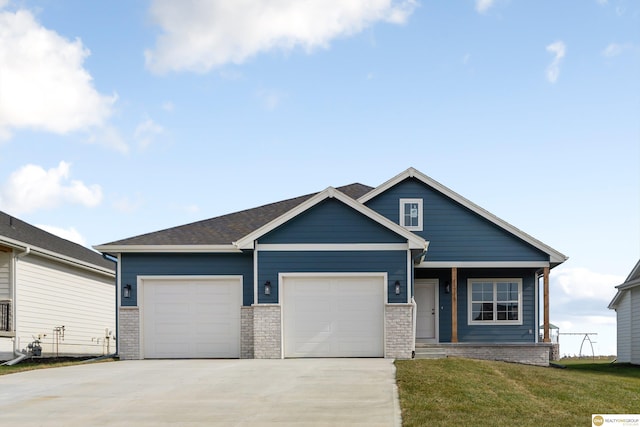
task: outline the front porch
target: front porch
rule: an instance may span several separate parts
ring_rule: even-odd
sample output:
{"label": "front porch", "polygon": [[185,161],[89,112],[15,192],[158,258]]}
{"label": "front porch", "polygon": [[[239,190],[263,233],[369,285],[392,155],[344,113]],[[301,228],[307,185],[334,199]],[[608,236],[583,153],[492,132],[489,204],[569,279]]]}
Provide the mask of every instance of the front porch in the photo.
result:
{"label": "front porch", "polygon": [[433,344],[416,342],[415,359],[432,359],[450,357],[462,357],[474,359],[493,360],[541,366],[548,366],[549,362],[552,345],[548,343],[526,344],[496,344],[474,343],[447,343]]}

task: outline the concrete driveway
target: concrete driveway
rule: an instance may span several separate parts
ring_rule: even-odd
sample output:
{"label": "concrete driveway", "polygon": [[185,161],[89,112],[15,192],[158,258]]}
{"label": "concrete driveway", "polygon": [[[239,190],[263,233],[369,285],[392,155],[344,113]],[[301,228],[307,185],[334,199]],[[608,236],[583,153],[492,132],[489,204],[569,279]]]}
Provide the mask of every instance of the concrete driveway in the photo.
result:
{"label": "concrete driveway", "polygon": [[156,426],[160,425],[211,426],[401,426],[395,378],[395,367],[390,359],[292,359],[288,360],[151,360],[85,364],[77,366],[39,370],[0,376],[0,426],[103,426]]}

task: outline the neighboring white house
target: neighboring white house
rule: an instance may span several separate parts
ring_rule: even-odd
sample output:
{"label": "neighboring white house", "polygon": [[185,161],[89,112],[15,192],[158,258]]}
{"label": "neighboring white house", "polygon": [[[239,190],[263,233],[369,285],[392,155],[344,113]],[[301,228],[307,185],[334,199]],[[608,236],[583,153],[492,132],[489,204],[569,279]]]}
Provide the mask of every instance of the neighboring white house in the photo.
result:
{"label": "neighboring white house", "polygon": [[53,235],[0,211],[0,360],[14,359],[15,351],[23,351],[38,338],[41,342],[42,356],[65,356],[100,355],[115,352],[115,264],[90,249]]}
{"label": "neighboring white house", "polygon": [[625,282],[615,287],[619,290],[609,305],[609,308],[616,310],[617,318],[617,362],[622,363],[631,363],[640,365],[640,262],[639,260],[625,281]]}

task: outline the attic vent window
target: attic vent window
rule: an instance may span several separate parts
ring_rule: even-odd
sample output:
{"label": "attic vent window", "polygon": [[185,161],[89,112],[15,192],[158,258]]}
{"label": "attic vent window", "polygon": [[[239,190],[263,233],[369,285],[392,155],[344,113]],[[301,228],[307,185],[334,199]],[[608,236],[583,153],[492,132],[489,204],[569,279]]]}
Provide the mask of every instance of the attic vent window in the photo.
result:
{"label": "attic vent window", "polygon": [[423,199],[400,199],[400,204],[399,206],[400,210],[399,215],[400,221],[400,225],[411,231],[423,231]]}

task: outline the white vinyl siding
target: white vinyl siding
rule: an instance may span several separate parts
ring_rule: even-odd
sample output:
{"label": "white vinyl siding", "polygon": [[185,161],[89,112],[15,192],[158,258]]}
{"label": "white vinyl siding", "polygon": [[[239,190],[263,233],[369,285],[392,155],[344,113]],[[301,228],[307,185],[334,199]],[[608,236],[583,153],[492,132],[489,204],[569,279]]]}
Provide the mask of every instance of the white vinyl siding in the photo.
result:
{"label": "white vinyl siding", "polygon": [[629,363],[631,359],[631,298],[630,291],[625,291],[622,296],[619,302],[616,310],[617,318],[617,361],[621,363]]}
{"label": "white vinyl siding", "polygon": [[636,364],[640,364],[640,286],[636,286],[630,290],[630,324],[631,329],[630,333],[631,337],[631,349],[630,362]]}
{"label": "white vinyl siding", "polygon": [[9,299],[11,298],[11,294],[10,281],[11,283],[10,269],[12,254],[7,252],[0,251],[0,300]]}
{"label": "white vinyl siding", "polygon": [[[115,335],[115,291],[114,278],[93,273],[32,255],[19,259],[16,265],[17,274],[16,281],[17,339],[19,339],[19,348],[23,349],[39,335],[42,341],[43,355],[47,356],[64,355],[98,355],[115,352],[115,342],[112,335],[109,340],[104,340],[110,331]],[[55,342],[54,328],[65,326],[64,337]]]}

